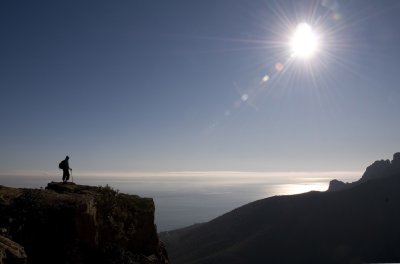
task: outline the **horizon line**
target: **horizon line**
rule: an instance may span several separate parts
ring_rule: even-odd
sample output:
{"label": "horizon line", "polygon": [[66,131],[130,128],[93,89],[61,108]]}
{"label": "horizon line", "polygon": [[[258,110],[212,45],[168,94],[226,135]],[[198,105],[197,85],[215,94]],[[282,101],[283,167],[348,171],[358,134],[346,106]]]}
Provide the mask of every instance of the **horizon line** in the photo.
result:
{"label": "horizon line", "polygon": [[[311,170],[265,171],[251,171],[245,170],[241,171],[237,170],[201,170],[197,171],[193,170],[171,171],[91,171],[83,170],[73,174],[77,177],[96,177],[100,178],[107,177],[119,177],[123,178],[146,177],[217,177],[221,178],[242,177],[270,177],[270,178],[286,176],[297,177],[314,178],[318,175],[320,179],[334,176],[339,176],[347,178],[351,178],[356,176],[361,177],[364,171],[348,170],[325,170],[315,171]],[[11,171],[0,171],[0,177],[53,177],[62,174],[61,170],[15,170]]]}

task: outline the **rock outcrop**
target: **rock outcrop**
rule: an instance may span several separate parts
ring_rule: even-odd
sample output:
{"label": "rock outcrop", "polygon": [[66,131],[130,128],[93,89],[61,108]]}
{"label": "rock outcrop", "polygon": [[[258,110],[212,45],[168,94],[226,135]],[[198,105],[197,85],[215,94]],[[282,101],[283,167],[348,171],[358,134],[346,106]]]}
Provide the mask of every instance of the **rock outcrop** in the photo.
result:
{"label": "rock outcrop", "polygon": [[345,183],[336,179],[332,180],[331,180],[329,184],[328,191],[333,191],[345,189],[350,185],[349,183]]}
{"label": "rock outcrop", "polygon": [[380,160],[376,161],[372,164],[366,168],[366,170],[362,176],[360,180],[360,182],[364,182],[375,178],[382,177],[386,176],[390,170],[391,166],[391,164],[390,160]]}
{"label": "rock outcrop", "polygon": [[400,152],[398,152],[393,155],[392,165],[396,166],[394,167],[399,167],[400,165]]}
{"label": "rock outcrop", "polygon": [[[119,193],[109,187],[96,187],[77,185],[73,184],[49,183],[45,190],[41,189],[17,189],[0,186],[0,228],[5,231],[5,240],[16,250],[14,255],[23,257],[26,251],[27,263],[144,263],[149,264],[168,263],[168,258],[165,248],[159,239],[154,221],[154,215],[155,207],[152,199]],[[13,251],[5,251],[0,248],[0,254],[7,253],[7,259],[12,258]],[[7,263],[25,263],[23,262],[3,262]],[[13,240],[15,244],[10,244]]]}
{"label": "rock outcrop", "polygon": [[357,185],[370,180],[388,176],[400,173],[400,152],[398,152],[393,155],[393,161],[387,160],[379,160],[374,162],[374,163],[367,167],[361,178],[357,181],[350,183],[345,183],[336,179],[331,181],[329,185],[328,191],[337,191],[346,189],[351,188]]}
{"label": "rock outcrop", "polygon": [[0,264],[25,264],[27,261],[27,257],[25,251],[23,247],[17,243],[5,237],[0,235]]}

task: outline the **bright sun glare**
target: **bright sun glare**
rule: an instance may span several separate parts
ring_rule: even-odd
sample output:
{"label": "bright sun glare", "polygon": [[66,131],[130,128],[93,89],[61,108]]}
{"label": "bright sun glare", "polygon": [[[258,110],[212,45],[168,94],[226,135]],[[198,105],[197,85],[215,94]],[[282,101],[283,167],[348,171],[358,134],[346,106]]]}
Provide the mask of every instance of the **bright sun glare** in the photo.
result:
{"label": "bright sun glare", "polygon": [[318,38],[309,24],[305,23],[301,23],[297,25],[297,26],[293,36],[290,41],[291,50],[292,52],[292,56],[303,58],[309,58],[313,56],[316,52],[318,48]]}

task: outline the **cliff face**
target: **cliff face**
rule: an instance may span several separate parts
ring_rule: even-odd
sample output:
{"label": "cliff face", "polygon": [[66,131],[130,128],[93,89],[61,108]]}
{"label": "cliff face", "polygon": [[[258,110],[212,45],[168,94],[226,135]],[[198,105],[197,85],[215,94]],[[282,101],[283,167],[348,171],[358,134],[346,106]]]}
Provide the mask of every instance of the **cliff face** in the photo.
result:
{"label": "cliff face", "polygon": [[[45,190],[29,189],[17,189],[0,186],[0,227],[3,232],[3,236],[24,247],[27,257],[27,263],[168,263],[168,257],[164,247],[158,238],[156,227],[154,223],[154,215],[155,207],[152,199],[119,193],[108,187],[92,187],[72,184],[50,183]],[[0,258],[6,263],[18,263],[13,260],[12,254],[8,254],[9,257]]]}

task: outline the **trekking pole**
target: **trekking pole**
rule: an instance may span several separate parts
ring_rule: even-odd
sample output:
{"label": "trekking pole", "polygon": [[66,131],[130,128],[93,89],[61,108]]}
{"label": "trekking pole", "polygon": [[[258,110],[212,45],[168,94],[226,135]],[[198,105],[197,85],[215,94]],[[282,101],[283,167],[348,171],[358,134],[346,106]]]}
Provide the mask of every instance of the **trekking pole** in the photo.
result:
{"label": "trekking pole", "polygon": [[71,174],[72,184],[74,182],[73,178],[72,169],[71,170]]}

